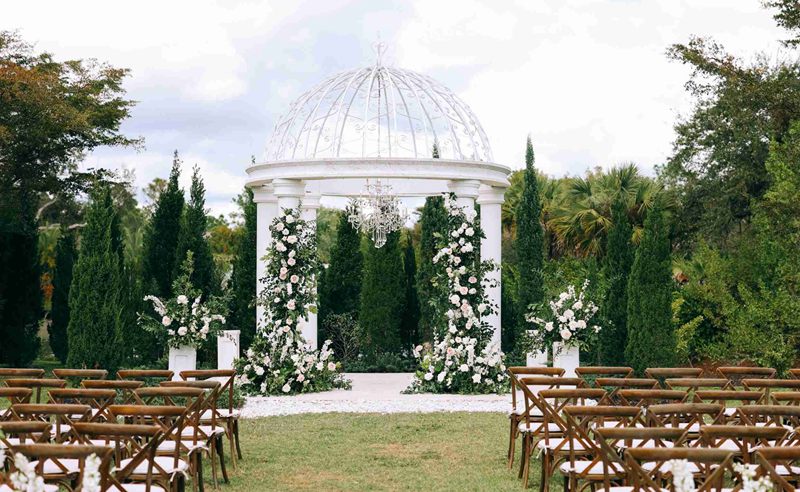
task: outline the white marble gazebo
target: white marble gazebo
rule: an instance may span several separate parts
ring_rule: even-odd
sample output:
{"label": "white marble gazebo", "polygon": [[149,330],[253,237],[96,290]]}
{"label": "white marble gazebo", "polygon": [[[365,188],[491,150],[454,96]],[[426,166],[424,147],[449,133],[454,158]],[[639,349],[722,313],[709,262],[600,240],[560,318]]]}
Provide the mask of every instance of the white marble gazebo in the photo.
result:
{"label": "white marble gazebo", "polygon": [[[255,163],[247,169],[247,185],[253,189],[257,210],[258,232],[257,236],[258,278],[263,277],[265,266],[262,260],[270,242],[269,225],[280,209],[301,206],[306,220],[314,220],[322,198],[359,196],[367,179],[390,185],[399,197],[422,197],[436,195],[449,190],[456,194],[461,204],[471,208],[480,203],[480,218],[486,237],[481,244],[481,257],[499,265],[501,261],[501,207],[510,168],[493,162],[489,142],[479,122],[468,106],[444,86],[426,76],[407,70],[383,66],[380,61],[373,66],[342,72],[324,81],[293,102],[287,114],[280,118],[268,143],[264,162]],[[311,314],[302,334],[315,348],[318,344],[316,316]],[[500,307],[500,269],[493,273],[498,283],[486,293],[493,302]],[[494,340],[500,340],[500,309],[488,321],[494,329]],[[431,158],[434,142],[438,145],[440,158]]]}

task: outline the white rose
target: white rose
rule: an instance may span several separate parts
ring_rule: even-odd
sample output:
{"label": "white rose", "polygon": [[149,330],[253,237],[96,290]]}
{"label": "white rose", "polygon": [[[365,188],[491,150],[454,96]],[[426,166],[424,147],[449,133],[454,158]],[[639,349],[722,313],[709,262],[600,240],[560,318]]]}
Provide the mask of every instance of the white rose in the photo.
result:
{"label": "white rose", "polygon": [[459,291],[461,295],[467,295],[469,291],[468,287],[464,286],[460,287]]}
{"label": "white rose", "polygon": [[293,299],[292,299],[287,302],[287,309],[292,310],[294,310],[296,307],[296,301]]}
{"label": "white rose", "polygon": [[572,333],[570,330],[566,329],[562,329],[560,332],[560,334],[563,340],[566,341],[570,339],[572,335]]}
{"label": "white rose", "polygon": [[292,215],[286,215],[285,220],[287,224],[291,224],[295,222],[295,217]]}
{"label": "white rose", "polygon": [[459,368],[459,371],[462,372],[468,372],[469,370],[469,368],[467,364],[461,364]]}
{"label": "white rose", "polygon": [[472,227],[470,227],[466,229],[465,234],[470,237],[473,236],[475,231],[474,230]]}
{"label": "white rose", "polygon": [[450,302],[455,305],[459,305],[460,303],[460,298],[458,295],[454,294],[450,296]]}
{"label": "white rose", "polygon": [[305,379],[305,378],[304,374],[299,374],[296,379],[297,379],[297,381],[302,383]]}
{"label": "white rose", "polygon": [[298,240],[296,235],[289,235],[286,240],[289,244],[293,244],[297,243],[297,239]]}
{"label": "white rose", "polygon": [[177,298],[177,303],[183,305],[189,304],[188,303],[188,299],[186,295],[179,295]]}
{"label": "white rose", "polygon": [[290,277],[290,281],[295,284],[299,282],[299,277],[295,274]]}
{"label": "white rose", "polygon": [[477,278],[474,276],[470,276],[468,280],[468,282],[473,284],[477,282]]}
{"label": "white rose", "polygon": [[336,370],[336,364],[333,362],[329,362],[327,366],[327,367],[329,371],[333,371]]}
{"label": "white rose", "polygon": [[318,371],[322,371],[324,368],[324,366],[323,362],[318,362],[315,367]]}
{"label": "white rose", "polygon": [[486,304],[482,303],[480,304],[479,304],[477,308],[479,313],[483,313],[485,312],[487,308]]}
{"label": "white rose", "polygon": [[433,374],[429,372],[424,375],[424,379],[427,381],[431,381],[433,378]]}
{"label": "white rose", "polygon": [[255,372],[258,376],[262,376],[264,373],[265,372],[263,367],[259,366],[256,366],[255,368]]}
{"label": "white rose", "polygon": [[283,223],[282,222],[278,222],[275,226],[275,230],[279,232],[283,231],[285,227]]}
{"label": "white rose", "polygon": [[477,384],[479,384],[481,381],[481,375],[476,373],[472,377],[472,381]]}
{"label": "white rose", "polygon": [[572,308],[576,310],[578,310],[582,309],[583,305],[584,304],[580,301],[576,301],[573,305]]}
{"label": "white rose", "polygon": [[292,257],[291,257],[287,260],[287,264],[290,266],[294,266],[296,264],[296,260]]}
{"label": "white rose", "polygon": [[568,320],[573,318],[574,316],[574,312],[570,309],[566,309],[568,310],[564,311],[563,316]]}
{"label": "white rose", "polygon": [[447,374],[444,370],[443,372],[439,373],[439,374],[437,377],[437,381],[441,383],[442,382],[443,382]]}
{"label": "white rose", "polygon": [[275,246],[277,251],[281,252],[285,252],[287,249],[284,243],[280,241],[278,241]]}
{"label": "white rose", "polygon": [[554,329],[554,325],[553,322],[547,322],[545,325],[545,330],[549,332],[553,330]]}
{"label": "white rose", "polygon": [[166,327],[171,325],[172,321],[172,319],[168,316],[164,316],[162,319],[162,325]]}
{"label": "white rose", "polygon": [[285,393],[287,393],[291,391],[291,386],[290,388],[289,382],[282,387],[282,391]]}
{"label": "white rose", "polygon": [[188,331],[187,327],[183,326],[181,326],[177,331],[178,335],[180,336],[184,336],[186,335]]}

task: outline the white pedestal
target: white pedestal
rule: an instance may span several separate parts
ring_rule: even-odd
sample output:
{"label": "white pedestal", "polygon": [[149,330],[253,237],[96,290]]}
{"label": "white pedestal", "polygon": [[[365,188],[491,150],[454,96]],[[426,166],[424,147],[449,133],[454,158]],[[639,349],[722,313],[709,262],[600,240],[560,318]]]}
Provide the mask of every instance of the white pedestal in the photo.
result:
{"label": "white pedestal", "polygon": [[535,351],[527,354],[526,361],[526,366],[531,367],[547,367],[548,358],[546,351]]}
{"label": "white pedestal", "polygon": [[240,357],[240,330],[224,330],[219,333],[217,340],[218,342],[218,369],[234,369],[234,360]]}
{"label": "white pedestal", "polygon": [[169,353],[169,370],[174,372],[173,380],[180,380],[180,372],[187,370],[196,370],[196,348],[189,346],[182,346],[178,348],[170,348]]}
{"label": "white pedestal", "polygon": [[576,377],[575,369],[580,367],[580,352],[578,347],[569,345],[565,347],[562,342],[554,342],[553,347],[553,367],[563,368],[565,371],[564,377]]}

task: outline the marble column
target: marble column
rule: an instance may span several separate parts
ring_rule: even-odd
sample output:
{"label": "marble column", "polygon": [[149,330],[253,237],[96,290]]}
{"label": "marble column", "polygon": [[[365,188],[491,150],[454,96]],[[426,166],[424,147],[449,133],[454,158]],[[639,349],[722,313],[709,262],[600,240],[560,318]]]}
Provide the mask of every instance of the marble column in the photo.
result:
{"label": "marble column", "polygon": [[[318,317],[317,313],[309,311],[306,321],[301,331],[303,336],[309,345],[315,349],[319,349],[318,330]],[[320,207],[320,196],[315,194],[307,194],[302,203],[302,218],[307,222],[315,222],[317,218],[317,212]]]}
{"label": "marble column", "polygon": [[485,236],[481,242],[481,259],[485,261],[491,261],[495,264],[496,268],[486,276],[493,281],[495,285],[486,289],[486,294],[490,301],[496,308],[496,312],[488,316],[486,320],[493,329],[492,341],[499,345],[501,341],[501,276],[502,254],[502,204],[504,200],[505,189],[488,186],[482,186],[477,202],[480,206],[480,221]]}
{"label": "marble column", "polygon": [[[264,277],[266,270],[265,256],[271,243],[271,236],[270,227],[272,222],[277,215],[278,211],[278,205],[277,198],[273,193],[272,184],[252,188],[256,205],[257,219],[257,242],[256,246],[257,250],[256,255],[257,260],[256,279],[256,296],[258,297],[263,289],[260,279]],[[263,326],[264,309],[257,305],[256,309],[257,317],[257,324],[259,327]]]}

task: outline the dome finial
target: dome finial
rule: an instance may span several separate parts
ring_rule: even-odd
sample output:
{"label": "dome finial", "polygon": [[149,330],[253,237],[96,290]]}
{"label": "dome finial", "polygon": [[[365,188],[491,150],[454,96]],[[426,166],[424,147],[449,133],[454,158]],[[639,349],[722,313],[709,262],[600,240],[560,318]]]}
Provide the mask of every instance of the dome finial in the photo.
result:
{"label": "dome finial", "polygon": [[383,57],[387,49],[387,45],[381,41],[380,31],[377,34],[377,40],[372,46],[374,51],[376,55],[376,66],[382,66]]}

